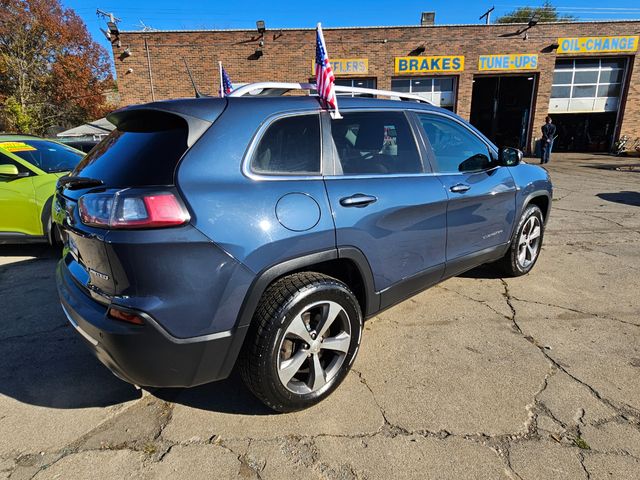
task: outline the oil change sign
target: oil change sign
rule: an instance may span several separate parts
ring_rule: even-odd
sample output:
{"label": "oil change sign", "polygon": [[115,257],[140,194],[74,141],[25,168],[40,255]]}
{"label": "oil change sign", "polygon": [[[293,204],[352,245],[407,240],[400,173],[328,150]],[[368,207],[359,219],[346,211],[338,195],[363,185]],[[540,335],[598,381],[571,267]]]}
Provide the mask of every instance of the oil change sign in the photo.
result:
{"label": "oil change sign", "polygon": [[442,72],[459,72],[464,70],[464,56],[423,56],[419,57],[414,56],[410,57],[395,57],[395,74],[420,74]]}
{"label": "oil change sign", "polygon": [[505,54],[501,55],[479,55],[478,70],[483,71],[510,70],[532,70],[538,67],[538,54]]}
{"label": "oil change sign", "polygon": [[1,148],[9,152],[34,151],[37,149],[23,142],[0,142],[0,148]]}
{"label": "oil change sign", "polygon": [[558,38],[558,45],[557,54],[590,53],[634,52],[638,50],[639,35],[633,36],[614,36],[592,37]]}

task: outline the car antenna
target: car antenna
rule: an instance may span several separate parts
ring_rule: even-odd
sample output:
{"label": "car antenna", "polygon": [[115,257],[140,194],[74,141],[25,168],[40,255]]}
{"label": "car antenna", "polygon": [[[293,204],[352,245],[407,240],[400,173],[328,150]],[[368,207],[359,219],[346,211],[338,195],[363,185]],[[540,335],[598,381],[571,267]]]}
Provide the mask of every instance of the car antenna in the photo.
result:
{"label": "car antenna", "polygon": [[201,94],[193,78],[192,74],[188,65],[186,59],[182,58],[185,65],[188,75],[194,89],[196,99],[197,98],[201,98],[205,96],[206,95]]}

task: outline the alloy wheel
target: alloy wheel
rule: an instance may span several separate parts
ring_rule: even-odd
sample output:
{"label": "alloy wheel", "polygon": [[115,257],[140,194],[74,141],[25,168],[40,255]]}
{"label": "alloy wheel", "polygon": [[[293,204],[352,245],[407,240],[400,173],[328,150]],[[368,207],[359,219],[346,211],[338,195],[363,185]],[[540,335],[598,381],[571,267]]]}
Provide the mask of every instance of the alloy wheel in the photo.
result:
{"label": "alloy wheel", "polygon": [[332,301],[320,301],[305,307],[289,324],[281,341],[277,365],[279,379],[286,389],[297,394],[308,394],[322,391],[338,373],[345,360],[351,341],[351,328],[348,316],[343,307]]}
{"label": "alloy wheel", "polygon": [[517,258],[521,268],[526,269],[536,260],[540,247],[542,228],[540,220],[537,216],[531,216],[526,222],[522,229],[518,244],[518,254]]}

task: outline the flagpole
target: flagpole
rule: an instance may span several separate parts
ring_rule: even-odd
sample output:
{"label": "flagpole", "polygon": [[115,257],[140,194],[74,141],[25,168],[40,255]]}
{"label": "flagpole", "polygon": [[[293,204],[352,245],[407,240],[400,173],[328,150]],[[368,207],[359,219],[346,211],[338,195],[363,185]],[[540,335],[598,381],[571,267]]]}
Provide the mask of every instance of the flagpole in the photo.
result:
{"label": "flagpole", "polygon": [[224,84],[222,72],[222,63],[223,62],[219,61],[219,69],[220,89],[220,97],[222,97],[222,99],[225,95],[224,88]]}

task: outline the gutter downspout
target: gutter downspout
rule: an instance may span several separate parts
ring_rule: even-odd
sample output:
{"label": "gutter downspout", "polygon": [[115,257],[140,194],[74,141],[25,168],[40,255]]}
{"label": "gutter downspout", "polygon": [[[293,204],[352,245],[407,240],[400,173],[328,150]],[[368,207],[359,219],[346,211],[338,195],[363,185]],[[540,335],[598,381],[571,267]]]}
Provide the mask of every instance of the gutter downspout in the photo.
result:
{"label": "gutter downspout", "polygon": [[151,65],[149,49],[146,37],[144,40],[144,44],[147,60],[149,75],[149,80],[151,92],[151,97],[152,101],[155,101],[155,95],[153,82],[152,69]]}

